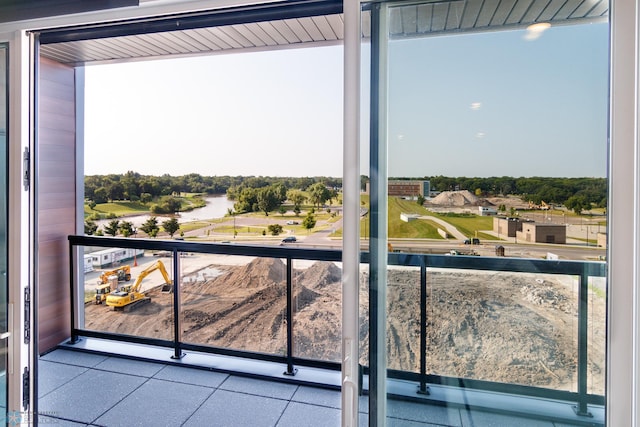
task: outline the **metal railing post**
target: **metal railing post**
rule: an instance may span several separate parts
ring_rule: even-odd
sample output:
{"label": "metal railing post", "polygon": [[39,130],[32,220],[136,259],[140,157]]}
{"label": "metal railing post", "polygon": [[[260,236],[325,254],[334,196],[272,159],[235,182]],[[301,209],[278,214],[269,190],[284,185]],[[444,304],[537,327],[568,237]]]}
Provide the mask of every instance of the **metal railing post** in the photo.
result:
{"label": "metal railing post", "polygon": [[70,344],[75,344],[79,341],[77,333],[76,324],[76,313],[77,305],[76,286],[77,288],[76,280],[74,256],[74,245],[69,241],[69,271],[70,293],[71,302],[70,313],[70,318],[71,336],[68,342]]}
{"label": "metal railing post", "polygon": [[426,384],[426,355],[427,313],[427,294],[426,296],[427,291],[426,287],[427,283],[426,276],[426,257],[422,257],[420,268],[420,379],[418,391],[419,394],[430,395],[429,389]]}
{"label": "metal railing post", "polygon": [[175,247],[173,250],[173,287],[172,285],[173,293],[173,302],[174,324],[174,354],[170,357],[173,359],[180,359],[185,356],[181,349],[180,319],[180,273],[179,266],[180,260],[178,251]]}
{"label": "metal railing post", "polygon": [[293,365],[293,307],[292,262],[292,258],[288,257],[286,259],[286,285],[287,299],[286,314],[287,336],[287,369],[284,373],[284,375],[294,376],[297,371]]}
{"label": "metal railing post", "polygon": [[577,374],[578,386],[578,401],[575,410],[577,415],[592,417],[592,414],[588,411],[587,402],[588,351],[588,283],[589,277],[586,265],[580,277],[579,291],[578,296],[579,300],[578,311],[578,370]]}

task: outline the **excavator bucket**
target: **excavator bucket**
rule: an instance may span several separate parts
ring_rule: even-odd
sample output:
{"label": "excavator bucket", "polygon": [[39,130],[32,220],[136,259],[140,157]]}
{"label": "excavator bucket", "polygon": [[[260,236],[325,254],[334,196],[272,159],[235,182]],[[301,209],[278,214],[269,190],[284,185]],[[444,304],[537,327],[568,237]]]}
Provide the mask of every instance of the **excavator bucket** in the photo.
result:
{"label": "excavator bucket", "polygon": [[169,283],[164,283],[166,284],[162,285],[161,292],[164,293],[171,293],[173,290],[173,285]]}

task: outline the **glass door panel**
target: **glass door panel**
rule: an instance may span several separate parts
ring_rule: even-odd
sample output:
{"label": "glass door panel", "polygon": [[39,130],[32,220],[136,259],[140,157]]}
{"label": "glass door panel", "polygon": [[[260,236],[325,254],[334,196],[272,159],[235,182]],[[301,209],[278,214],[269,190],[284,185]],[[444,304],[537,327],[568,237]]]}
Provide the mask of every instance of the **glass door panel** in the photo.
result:
{"label": "glass door panel", "polygon": [[[606,284],[608,76],[608,24],[605,10],[598,18],[586,16],[573,21],[558,14],[535,14],[536,0],[524,15],[516,13],[525,2],[514,1],[510,10],[478,0],[439,2],[392,2],[371,4],[371,58],[371,238],[385,241],[371,246],[371,300],[384,309],[372,309],[372,342],[370,396],[381,400],[370,406],[370,425],[380,425],[391,417],[413,422],[453,425],[461,418],[472,424],[492,419],[515,425],[519,419],[544,419],[568,424],[586,422],[604,425],[604,385]],[[567,411],[564,415],[541,403],[540,397],[552,399]],[[387,396],[410,396],[412,403]]]}
{"label": "glass door panel", "polygon": [[7,377],[6,373],[7,361],[7,344],[6,333],[8,329],[7,314],[7,224],[8,170],[7,164],[8,150],[8,133],[7,129],[8,117],[8,47],[0,43],[0,167],[0,406],[5,413],[7,406]]}

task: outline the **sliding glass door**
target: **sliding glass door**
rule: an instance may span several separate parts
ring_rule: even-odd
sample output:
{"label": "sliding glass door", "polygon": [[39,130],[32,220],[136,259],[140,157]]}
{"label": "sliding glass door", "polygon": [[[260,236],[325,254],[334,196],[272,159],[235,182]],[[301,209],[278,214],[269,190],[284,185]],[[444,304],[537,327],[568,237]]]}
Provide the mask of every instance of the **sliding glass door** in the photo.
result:
{"label": "sliding glass door", "polygon": [[[382,425],[399,414],[416,422],[453,425],[493,420],[515,425],[519,419],[540,419],[571,423],[604,423],[606,300],[608,69],[608,22],[606,9],[591,13],[587,7],[552,11],[535,1],[504,3],[458,0],[442,2],[391,2],[371,4],[371,238],[370,425]],[[417,405],[409,408],[407,402],[386,396],[407,396]]]}
{"label": "sliding glass door", "polygon": [[7,406],[7,361],[8,345],[7,298],[7,226],[8,170],[7,164],[8,150],[8,134],[7,130],[8,118],[8,47],[0,42],[0,406],[5,413]]}

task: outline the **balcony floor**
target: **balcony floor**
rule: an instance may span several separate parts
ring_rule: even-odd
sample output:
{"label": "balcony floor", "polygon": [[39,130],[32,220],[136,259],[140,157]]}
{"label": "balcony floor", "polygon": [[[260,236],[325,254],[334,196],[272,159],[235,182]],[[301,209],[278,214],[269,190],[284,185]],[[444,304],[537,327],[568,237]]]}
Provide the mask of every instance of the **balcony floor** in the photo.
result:
{"label": "balcony floor", "polygon": [[[172,365],[58,349],[41,357],[39,363],[39,423],[54,423],[59,426],[221,426],[334,427],[340,425],[340,392],[322,388],[255,379],[242,376]],[[509,416],[461,408],[454,408],[401,401],[389,400],[387,411],[387,426],[435,426],[478,427],[484,426],[561,427],[574,425]],[[360,397],[360,426],[368,425],[367,396]]]}

